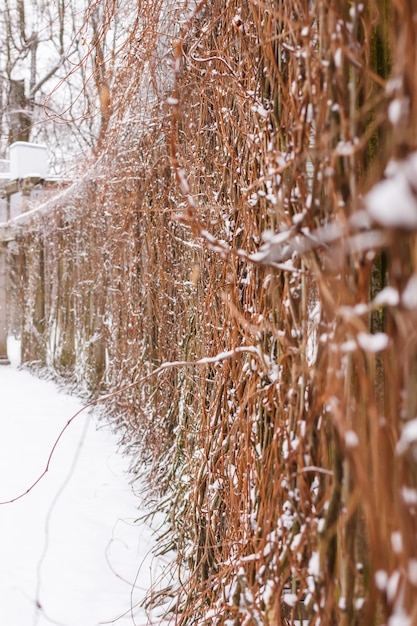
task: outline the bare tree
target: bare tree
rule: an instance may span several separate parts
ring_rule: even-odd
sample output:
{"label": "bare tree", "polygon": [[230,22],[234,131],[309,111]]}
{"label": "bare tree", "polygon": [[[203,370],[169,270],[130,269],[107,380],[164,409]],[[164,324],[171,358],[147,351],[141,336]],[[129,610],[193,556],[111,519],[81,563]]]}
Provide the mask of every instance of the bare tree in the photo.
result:
{"label": "bare tree", "polygon": [[113,67],[115,55],[121,39],[126,41],[126,29],[121,20],[115,20],[115,0],[99,0],[93,3],[83,0],[77,0],[73,2],[42,0],[5,0],[4,10],[0,16],[0,90],[1,112],[0,118],[1,132],[0,155],[4,155],[8,145],[16,141],[38,141],[51,145],[56,168],[73,153],[88,154],[97,142],[106,125],[110,111],[111,72],[109,68]]}

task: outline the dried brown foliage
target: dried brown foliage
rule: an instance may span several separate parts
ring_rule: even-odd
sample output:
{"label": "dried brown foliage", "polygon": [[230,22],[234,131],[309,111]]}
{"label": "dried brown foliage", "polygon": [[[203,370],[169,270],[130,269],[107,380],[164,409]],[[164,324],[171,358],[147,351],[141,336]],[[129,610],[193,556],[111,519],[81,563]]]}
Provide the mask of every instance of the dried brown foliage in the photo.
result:
{"label": "dried brown foliage", "polygon": [[[109,403],[128,449],[150,462],[155,486],[167,496],[170,532],[164,541],[177,549],[180,584],[175,589],[172,619],[176,624],[275,625],[304,619],[313,624],[417,624],[417,490],[416,459],[401,433],[408,421],[416,418],[416,312],[401,296],[417,270],[415,231],[383,227],[364,219],[363,194],[381,177],[388,160],[409,155],[416,147],[416,23],[411,3],[265,0],[247,2],[207,0],[192,8],[141,3],[112,96],[112,111],[99,157],[86,176],[21,232],[18,253],[24,360],[38,359],[95,393],[115,391],[153,371],[162,363],[220,357],[197,365],[174,366],[117,395]],[[374,299],[386,285],[392,287],[391,298]],[[386,114],[392,100],[401,115]]]}

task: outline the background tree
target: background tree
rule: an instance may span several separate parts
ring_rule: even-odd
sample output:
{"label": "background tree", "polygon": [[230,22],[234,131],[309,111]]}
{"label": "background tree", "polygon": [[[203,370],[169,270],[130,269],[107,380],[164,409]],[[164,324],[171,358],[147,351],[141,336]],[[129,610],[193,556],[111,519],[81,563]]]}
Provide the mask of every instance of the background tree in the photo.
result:
{"label": "background tree", "polygon": [[[108,68],[113,63],[120,36],[125,36],[125,28],[120,20],[115,19],[115,1],[107,0],[91,3],[84,0],[49,2],[45,0],[5,0],[5,5],[0,17],[0,98],[1,107],[0,124],[1,131],[0,156],[4,157],[8,146],[15,141],[32,141],[46,144],[50,147],[51,167],[56,170],[69,167],[75,156],[88,155],[96,143],[107,116],[110,97],[111,79]],[[122,19],[126,17],[122,11]]]}

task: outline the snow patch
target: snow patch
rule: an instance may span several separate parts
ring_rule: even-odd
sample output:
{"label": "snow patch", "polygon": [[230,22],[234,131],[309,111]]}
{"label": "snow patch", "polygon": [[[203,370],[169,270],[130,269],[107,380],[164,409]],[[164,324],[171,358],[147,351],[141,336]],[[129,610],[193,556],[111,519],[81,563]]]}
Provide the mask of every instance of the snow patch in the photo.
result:
{"label": "snow patch", "polygon": [[406,505],[411,506],[416,506],[417,504],[417,489],[412,488],[405,486],[401,488],[401,495],[403,500]]}
{"label": "snow patch", "polygon": [[415,186],[415,181],[417,177],[417,153],[413,153],[403,163],[391,162],[385,171],[387,178],[376,184],[368,193],[365,198],[365,207],[372,219],[385,227],[412,230],[417,229],[417,190]]}
{"label": "snow patch", "polygon": [[399,571],[394,571],[388,579],[386,587],[387,598],[389,602],[392,602],[397,594],[400,582],[400,575]]}
{"label": "snow patch", "polygon": [[373,302],[376,306],[390,306],[394,307],[398,305],[400,300],[398,290],[391,286],[387,286],[376,296]]}
{"label": "snow patch", "polygon": [[409,111],[409,98],[396,98],[389,104],[388,109],[388,118],[392,125],[396,125],[404,118],[408,115]]}
{"label": "snow patch", "polygon": [[417,309],[417,275],[413,274],[408,281],[406,286],[402,294],[402,303],[404,307],[410,310]]}
{"label": "snow patch", "polygon": [[413,586],[417,587],[417,558],[413,558],[408,561],[408,577],[410,581]]}
{"label": "snow patch", "polygon": [[384,570],[377,570],[374,575],[374,579],[377,589],[381,591],[385,591],[388,581],[388,575],[386,571]]}
{"label": "snow patch", "polygon": [[339,69],[342,65],[342,50],[343,49],[339,48],[335,51],[334,55],[334,59],[335,67]]}
{"label": "snow patch", "polygon": [[363,350],[367,352],[376,353],[380,352],[384,350],[388,347],[389,343],[389,338],[387,334],[379,332],[374,334],[367,333],[363,332],[359,332],[357,336],[357,340],[359,345]]}
{"label": "snow patch", "polygon": [[404,426],[401,435],[396,447],[397,453],[401,455],[409,448],[409,446],[417,442],[417,419],[414,419],[407,422]]}
{"label": "snow patch", "polygon": [[393,531],[391,535],[391,543],[394,553],[399,554],[403,551],[403,543],[402,536],[400,531]]}
{"label": "snow patch", "polygon": [[308,568],[308,573],[313,576],[318,577],[320,574],[320,561],[319,554],[318,552],[314,552],[311,557],[309,561]]}
{"label": "snow patch", "polygon": [[[10,626],[33,624],[48,626],[52,623],[87,625],[116,622],[121,625],[149,623],[147,613],[142,604],[146,590],[163,572],[170,557],[154,557],[152,551],[155,541],[154,531],[144,522],[135,521],[149,512],[141,505],[139,494],[141,485],[136,482],[134,492],[128,477],[129,459],[118,451],[117,439],[103,421],[99,425],[95,416],[86,412],[78,417],[64,433],[52,458],[48,474],[28,494],[13,503],[1,507],[0,549],[2,565],[0,573],[0,605],[1,623]],[[1,367],[2,409],[0,423],[0,446],[1,500],[12,499],[25,492],[42,472],[58,434],[68,421],[82,406],[79,400],[58,390],[51,381],[39,380],[27,371],[18,369],[20,348],[19,342],[8,339],[8,352],[13,365]],[[154,613],[152,623],[159,617]]]}
{"label": "snow patch", "polygon": [[359,439],[356,433],[352,430],[347,430],[349,431],[346,431],[344,436],[346,448],[354,448],[358,446],[359,444]]}
{"label": "snow patch", "polygon": [[284,603],[288,605],[289,607],[293,607],[296,606],[298,600],[296,595],[291,593],[285,593],[287,594],[283,594],[282,598]]}
{"label": "snow patch", "polygon": [[388,620],[388,626],[411,626],[412,622],[411,623],[411,619],[405,612],[401,611],[400,612],[392,614]]}
{"label": "snow patch", "polygon": [[357,344],[356,344],[355,340],[351,339],[353,340],[348,340],[344,342],[340,345],[340,348],[341,352],[346,353],[350,353],[354,352],[357,348]]}

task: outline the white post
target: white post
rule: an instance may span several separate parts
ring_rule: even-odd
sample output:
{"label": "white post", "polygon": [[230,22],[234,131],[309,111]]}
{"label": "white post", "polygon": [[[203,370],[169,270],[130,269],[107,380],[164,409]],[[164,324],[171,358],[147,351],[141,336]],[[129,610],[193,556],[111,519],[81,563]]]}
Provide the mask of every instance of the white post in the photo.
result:
{"label": "white post", "polygon": [[7,365],[10,363],[7,352],[7,295],[6,258],[7,243],[1,242],[0,240],[0,365]]}

